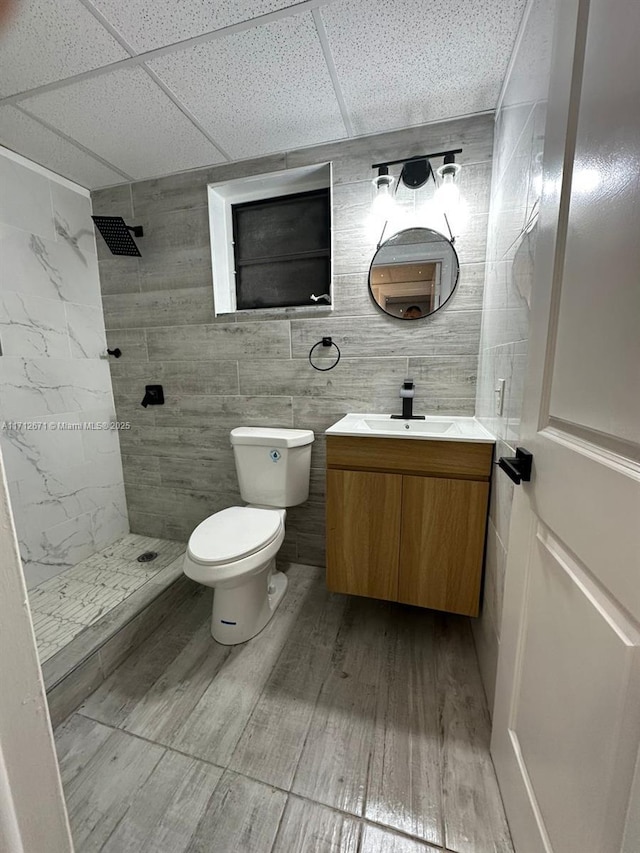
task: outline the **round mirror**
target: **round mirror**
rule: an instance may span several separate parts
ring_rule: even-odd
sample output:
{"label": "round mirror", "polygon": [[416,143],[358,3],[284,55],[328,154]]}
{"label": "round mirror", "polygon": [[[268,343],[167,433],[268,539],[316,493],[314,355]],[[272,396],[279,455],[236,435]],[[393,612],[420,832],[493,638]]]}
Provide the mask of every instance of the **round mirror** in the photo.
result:
{"label": "round mirror", "polygon": [[399,232],[383,243],[378,249],[371,264],[369,275],[369,287],[372,298],[381,309],[393,317],[410,320],[426,317],[441,308],[453,294],[459,278],[459,264],[457,255],[451,241],[439,232],[426,228],[411,228]]}

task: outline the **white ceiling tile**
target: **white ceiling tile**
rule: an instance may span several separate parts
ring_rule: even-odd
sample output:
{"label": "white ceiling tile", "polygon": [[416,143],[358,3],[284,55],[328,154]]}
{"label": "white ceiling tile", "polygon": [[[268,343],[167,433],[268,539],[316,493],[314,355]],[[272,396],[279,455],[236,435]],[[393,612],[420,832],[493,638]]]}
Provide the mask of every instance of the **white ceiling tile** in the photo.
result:
{"label": "white ceiling tile", "polygon": [[463,4],[444,0],[379,0],[374,5],[368,0],[339,0],[320,9],[345,101],[357,134],[365,134],[409,126],[494,108],[521,19],[526,0],[472,0]]}
{"label": "white ceiling tile", "polygon": [[0,95],[4,97],[126,58],[128,54],[86,8],[77,0],[23,0],[17,4],[0,39]]}
{"label": "white ceiling tile", "polygon": [[90,189],[106,186],[121,182],[124,178],[50,130],[12,106],[0,107],[0,143],[30,159]]}
{"label": "white ceiling tile", "polygon": [[118,168],[137,179],[156,176],[220,162],[224,159],[220,153],[152,80],[141,67],[129,67],[90,78],[21,101],[21,107],[59,129]]}
{"label": "white ceiling tile", "polygon": [[149,65],[229,155],[235,160],[345,137],[346,133],[333,87],[311,14],[307,13],[288,17],[185,50],[174,52],[150,61]]}
{"label": "white ceiling tile", "polygon": [[125,39],[128,44],[140,52],[167,45],[263,15],[296,4],[297,0],[217,0],[182,0],[178,3],[174,0],[92,0],[93,4]]}

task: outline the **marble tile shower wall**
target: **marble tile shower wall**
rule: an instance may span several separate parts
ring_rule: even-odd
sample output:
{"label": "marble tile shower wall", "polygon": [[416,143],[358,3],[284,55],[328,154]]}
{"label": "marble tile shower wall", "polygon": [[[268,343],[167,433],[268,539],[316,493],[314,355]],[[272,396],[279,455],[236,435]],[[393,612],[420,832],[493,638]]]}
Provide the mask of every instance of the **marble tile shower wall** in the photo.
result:
{"label": "marble tile shower wall", "polygon": [[[497,114],[494,147],[494,165],[489,222],[486,275],[478,378],[476,415],[497,437],[496,455],[513,455],[518,442],[529,329],[529,312],[533,279],[533,265],[542,181],[542,163],[554,20],[555,0],[530,0],[523,21],[523,28]],[[491,707],[494,694],[512,499],[515,486],[500,472],[493,483],[488,531],[483,610],[481,620],[474,620],[474,630],[484,683]],[[506,381],[503,413],[498,417],[495,407],[495,391],[499,378]]]}
{"label": "marble tile shower wall", "polygon": [[[317,433],[312,456],[311,494],[308,503],[289,510],[282,558],[319,565],[324,563],[324,430],[348,411],[399,411],[399,386],[408,374],[417,382],[416,409],[426,413],[474,414],[491,170],[493,118],[487,115],[432,125],[110,188],[92,194],[95,213],[122,215],[145,227],[140,259],[116,258],[98,241],[99,265],[108,342],[124,351],[121,360],[110,363],[118,418],[132,422],[132,429],[121,435],[125,482],[132,532],[185,540],[197,523],[211,513],[240,500],[228,432],[237,424],[309,428]],[[331,160],[334,171],[334,308],[299,309],[262,314],[243,312],[214,318],[207,207],[206,183]],[[366,275],[376,244],[367,227],[373,162],[439,150],[445,147],[463,147],[462,189],[472,208],[468,225],[456,242],[462,266],[459,290],[448,308],[425,322],[407,323],[382,315],[369,300]],[[309,348],[324,335],[332,335],[343,352],[337,369],[320,374],[307,361]],[[146,383],[163,383],[166,405],[144,409],[140,405]]]}
{"label": "marble tile shower wall", "polygon": [[58,428],[58,424],[102,423],[112,420],[115,413],[109,369],[104,357],[106,346],[90,200],[86,192],[77,191],[13,156],[0,150],[0,422],[0,440],[27,583],[31,587],[82,561],[129,531],[118,437],[113,431]]}

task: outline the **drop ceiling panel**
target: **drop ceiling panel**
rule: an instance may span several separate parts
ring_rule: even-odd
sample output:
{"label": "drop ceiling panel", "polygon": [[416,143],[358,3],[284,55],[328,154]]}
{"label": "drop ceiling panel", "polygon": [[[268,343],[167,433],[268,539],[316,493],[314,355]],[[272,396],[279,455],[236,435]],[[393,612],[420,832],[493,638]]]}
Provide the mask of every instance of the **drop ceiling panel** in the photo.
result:
{"label": "drop ceiling panel", "polygon": [[20,0],[9,17],[9,25],[0,37],[0,95],[4,97],[55,81],[126,58],[128,54],[84,6],[77,0]]}
{"label": "drop ceiling panel", "polygon": [[142,68],[130,67],[77,82],[21,101],[22,108],[70,136],[113,165],[137,179],[165,174],[220,162],[224,159],[220,153],[152,80]]}
{"label": "drop ceiling panel", "polygon": [[346,133],[333,87],[311,14],[305,13],[284,18],[195,47],[165,55],[149,62],[150,66],[211,135],[233,159],[247,158],[345,137]]}
{"label": "drop ceiling panel", "polygon": [[342,91],[357,134],[368,134],[486,110],[494,109],[525,5],[525,0],[488,0],[461,4],[443,0],[379,0],[373,5],[367,0],[339,0],[320,9]]}
{"label": "drop ceiling panel", "polygon": [[142,52],[193,37],[266,14],[296,4],[296,0],[220,0],[216,2],[209,0],[115,0],[92,0],[93,4],[136,51]]}
{"label": "drop ceiling panel", "polygon": [[125,180],[121,175],[113,171],[86,153],[12,106],[0,107],[0,143],[24,156],[85,187],[91,189],[114,184]]}

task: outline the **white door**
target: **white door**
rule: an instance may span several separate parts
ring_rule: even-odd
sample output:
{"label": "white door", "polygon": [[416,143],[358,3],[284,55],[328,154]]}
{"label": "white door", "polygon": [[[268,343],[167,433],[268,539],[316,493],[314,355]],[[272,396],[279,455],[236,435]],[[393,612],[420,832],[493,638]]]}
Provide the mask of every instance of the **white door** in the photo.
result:
{"label": "white door", "polygon": [[534,454],[533,480],[516,488],[511,526],[492,745],[492,751],[517,853],[638,853],[640,849],[640,774],[633,783],[640,742],[640,2],[635,0],[564,0],[558,2],[559,22],[551,84],[544,161],[544,189],[535,262],[529,363],[520,444]]}
{"label": "white door", "polygon": [[0,452],[0,852],[6,853],[73,853],[73,848],[44,689],[11,510],[2,457]]}

